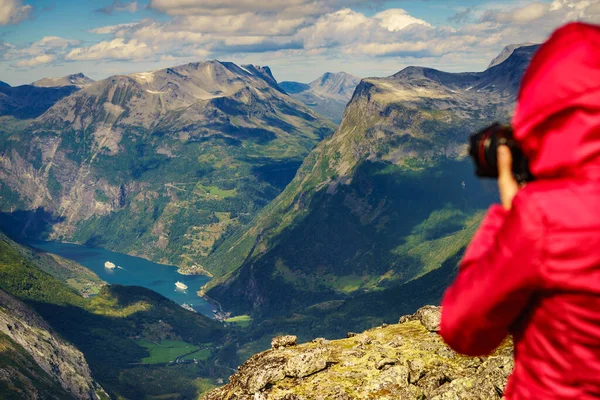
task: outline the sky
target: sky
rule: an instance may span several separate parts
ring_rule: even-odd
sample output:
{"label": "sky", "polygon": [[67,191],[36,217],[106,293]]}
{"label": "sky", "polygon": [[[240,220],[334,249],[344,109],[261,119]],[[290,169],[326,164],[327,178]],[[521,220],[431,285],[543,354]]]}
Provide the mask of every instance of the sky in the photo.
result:
{"label": "sky", "polygon": [[570,21],[600,22],[600,0],[374,0],[122,0],[0,0],[0,80],[13,85],[27,84],[44,77],[58,77],[80,72],[96,80],[119,74],[147,71],[188,63],[215,59],[243,64],[268,65],[278,81],[287,80],[309,82],[326,72],[347,72],[361,77],[389,76],[410,65],[426,66],[452,72],[484,70],[506,44],[541,43],[558,27]]}

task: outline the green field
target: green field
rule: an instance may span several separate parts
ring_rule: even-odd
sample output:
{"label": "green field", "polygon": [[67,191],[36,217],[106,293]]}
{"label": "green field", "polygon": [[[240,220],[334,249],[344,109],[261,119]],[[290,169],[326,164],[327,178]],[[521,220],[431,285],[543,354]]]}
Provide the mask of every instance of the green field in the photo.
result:
{"label": "green field", "polygon": [[226,319],[225,322],[229,324],[235,324],[243,328],[247,327],[251,324],[253,320],[251,316],[247,315],[242,315],[238,316]]}
{"label": "green field", "polygon": [[174,361],[179,357],[186,356],[182,359],[188,360],[195,359],[207,359],[210,355],[210,349],[200,349],[200,347],[181,341],[163,340],[159,343],[150,341],[146,339],[141,339],[136,342],[150,351],[150,357],[145,357],[140,361],[144,364],[162,364]]}

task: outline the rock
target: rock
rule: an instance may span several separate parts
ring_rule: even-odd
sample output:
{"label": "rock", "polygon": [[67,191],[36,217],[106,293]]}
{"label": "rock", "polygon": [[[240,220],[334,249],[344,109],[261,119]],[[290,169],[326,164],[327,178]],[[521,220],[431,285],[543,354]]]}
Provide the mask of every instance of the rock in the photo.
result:
{"label": "rock", "polygon": [[287,347],[296,346],[297,336],[290,335],[286,335],[284,336],[278,336],[272,339],[271,344],[272,349],[277,349]]}
{"label": "rock", "polygon": [[367,335],[363,335],[365,334],[357,336],[359,344],[364,345],[368,345],[373,343],[373,338]]}
{"label": "rock", "polygon": [[239,376],[244,385],[250,393],[255,393],[263,389],[269,384],[273,384],[281,380],[285,377],[285,367],[287,360],[283,357],[276,357],[272,358],[265,358],[255,367],[250,370],[244,371],[246,373]]}
{"label": "rock", "polygon": [[419,383],[416,385],[423,389],[424,395],[428,396],[436,390],[445,383],[447,382],[447,378],[444,373],[438,371],[434,371],[427,374],[417,382]]}
{"label": "rock", "polygon": [[408,360],[408,365],[410,373],[409,374],[409,382],[412,383],[416,383],[424,374],[425,365],[424,362],[420,359],[416,359],[412,360]]}
{"label": "rock", "polygon": [[440,322],[441,318],[441,307],[431,306],[424,306],[418,310],[412,315],[400,317],[399,323],[403,323],[416,320],[420,321],[423,326],[431,332],[435,332],[439,331]]}
{"label": "rock", "polygon": [[351,338],[356,336],[359,334],[352,332],[348,332],[346,336],[347,338]]}
{"label": "rock", "polygon": [[385,358],[381,360],[376,362],[376,366],[375,364],[376,369],[380,370],[384,368],[384,366],[390,365],[394,365],[396,362],[397,361],[390,358]]}
{"label": "rock", "polygon": [[303,378],[326,368],[329,355],[329,353],[326,349],[318,348],[313,350],[301,353],[289,359],[288,360],[285,369],[286,376],[299,378]]}

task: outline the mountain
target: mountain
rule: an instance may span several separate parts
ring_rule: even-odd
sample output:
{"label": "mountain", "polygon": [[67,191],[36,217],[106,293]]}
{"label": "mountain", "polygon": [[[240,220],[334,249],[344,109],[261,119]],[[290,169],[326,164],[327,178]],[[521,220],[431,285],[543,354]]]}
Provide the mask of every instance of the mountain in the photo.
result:
{"label": "mountain", "polygon": [[319,141],[333,132],[334,125],[287,95],[279,88],[268,67],[242,66],[226,62],[208,61],[143,73],[115,76],[94,83],[62,99],[37,118],[26,123],[10,121],[0,128],[0,220],[13,235],[50,238],[101,247],[180,266],[187,272],[210,272],[203,269],[203,260],[228,236],[247,223],[286,186],[307,154]]}
{"label": "mountain", "polygon": [[41,393],[38,398],[108,398],[103,389],[113,398],[176,397],[182,399],[194,399],[226,374],[228,370],[215,365],[215,358],[226,340],[223,326],[218,322],[186,309],[156,293],[140,287],[102,286],[95,296],[85,298],[59,278],[74,272],[73,266],[49,268],[50,274],[39,268],[40,261],[45,259],[45,255],[2,236],[0,240],[0,340],[3,350],[0,360],[0,382],[10,382],[8,388],[0,384],[1,398],[34,398],[36,392]]}
{"label": "mountain", "polygon": [[321,143],[307,158],[294,179],[278,197],[258,215],[245,233],[231,236],[208,260],[207,266],[222,273],[203,288],[203,293],[216,300],[226,309],[238,314],[248,313],[262,317],[289,315],[323,303],[346,300],[365,294],[388,290],[401,291],[403,285],[439,268],[447,260],[455,258],[469,241],[485,209],[497,196],[495,187],[476,178],[467,155],[468,135],[495,120],[507,120],[512,112],[520,80],[537,46],[518,48],[502,63],[483,72],[453,74],[426,68],[409,67],[388,78],[369,78],[361,81],[344,113],[344,119],[335,134]]}
{"label": "mountain", "polygon": [[335,73],[328,72],[319,78],[308,84],[289,81],[280,83],[279,86],[294,98],[310,107],[315,111],[331,120],[337,124],[341,122],[343,112],[355,89],[360,82],[360,78],[343,72]]}
{"label": "mountain", "polygon": [[0,117],[5,116],[9,116],[20,119],[36,118],[47,110],[56,103],[65,97],[79,90],[77,86],[73,86],[54,88],[43,88],[30,85],[24,85],[13,87],[1,81],[0,86]]}
{"label": "mountain", "polygon": [[335,73],[327,72],[322,76],[309,84],[312,92],[317,95],[325,97],[336,98],[342,100],[349,101],[353,94],[356,88],[360,82],[360,78],[344,72]]}
{"label": "mountain", "polygon": [[504,48],[500,54],[489,63],[488,69],[493,67],[502,63],[511,56],[516,49],[523,47],[534,46],[534,43],[523,43],[519,44],[514,44],[506,46]]}
{"label": "mountain", "polygon": [[32,86],[41,87],[52,87],[75,86],[81,88],[88,86],[95,82],[94,80],[86,76],[82,73],[77,73],[58,78],[44,78],[31,83]]}
{"label": "mountain", "polygon": [[237,370],[226,385],[207,394],[202,400],[244,400],[261,399],[284,400],[321,399],[429,399],[433,400],[452,399],[501,399],[505,389],[508,377],[514,367],[511,343],[505,343],[488,358],[472,358],[460,356],[445,345],[440,337],[435,333],[440,317],[438,308],[429,306],[418,310],[415,314],[402,317],[398,324],[382,325],[359,334],[348,332],[347,338],[331,341],[320,338],[307,343],[296,345],[296,336],[275,337],[272,341],[272,349],[253,356]]}

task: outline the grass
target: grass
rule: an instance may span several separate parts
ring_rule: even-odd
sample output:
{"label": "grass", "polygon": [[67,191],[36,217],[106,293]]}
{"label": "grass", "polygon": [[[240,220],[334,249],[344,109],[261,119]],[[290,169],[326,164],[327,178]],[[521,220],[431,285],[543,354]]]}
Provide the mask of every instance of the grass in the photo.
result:
{"label": "grass", "polygon": [[205,348],[197,351],[191,354],[189,354],[183,357],[183,360],[200,360],[205,361],[209,359],[212,353],[211,349]]}
{"label": "grass", "polygon": [[241,315],[239,316],[238,316],[226,319],[225,322],[229,324],[235,324],[243,328],[248,328],[246,327],[250,326],[253,321],[252,317],[248,315]]}
{"label": "grass", "polygon": [[193,382],[197,388],[200,393],[205,393],[217,387],[211,379],[205,378],[198,378]]}
{"label": "grass", "polygon": [[[193,353],[197,353],[200,351],[200,347],[192,345],[186,342],[169,340],[164,340],[159,343],[150,341],[146,339],[141,339],[136,342],[150,351],[150,356],[146,357],[140,361],[144,364],[162,364],[174,361],[178,358]],[[210,350],[204,349],[207,352],[202,353],[203,359],[207,359],[210,355]],[[185,359],[202,358],[193,356],[184,358]]]}

